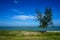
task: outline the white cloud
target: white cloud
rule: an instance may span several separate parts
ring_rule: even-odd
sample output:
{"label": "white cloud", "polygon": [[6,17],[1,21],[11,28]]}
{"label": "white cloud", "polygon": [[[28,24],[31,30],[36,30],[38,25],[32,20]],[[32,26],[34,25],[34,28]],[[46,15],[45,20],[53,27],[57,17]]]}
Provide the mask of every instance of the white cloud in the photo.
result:
{"label": "white cloud", "polygon": [[27,16],[28,15],[17,15],[19,16],[14,16],[11,18],[18,19],[24,20],[29,19],[35,19],[36,17],[31,15]]}
{"label": "white cloud", "polygon": [[11,9],[12,11],[20,14],[24,14],[26,12],[21,12],[20,10],[16,9]]}
{"label": "white cloud", "polygon": [[14,3],[17,4],[19,2],[16,0],[14,0]]}

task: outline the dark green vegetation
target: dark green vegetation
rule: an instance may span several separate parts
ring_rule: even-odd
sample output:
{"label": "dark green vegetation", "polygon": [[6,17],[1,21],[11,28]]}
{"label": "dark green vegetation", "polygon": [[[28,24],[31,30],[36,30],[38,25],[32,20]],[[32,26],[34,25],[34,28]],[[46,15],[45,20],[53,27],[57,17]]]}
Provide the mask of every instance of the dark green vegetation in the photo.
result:
{"label": "dark green vegetation", "polygon": [[0,31],[0,40],[60,40],[60,32],[47,32],[43,33],[31,31],[18,31],[14,30],[16,31]]}
{"label": "dark green vegetation", "polygon": [[40,27],[43,28],[47,28],[49,26],[47,25],[52,25],[52,9],[50,8],[46,8],[44,13],[43,14],[38,10],[36,10],[37,17],[40,24],[39,28]]}

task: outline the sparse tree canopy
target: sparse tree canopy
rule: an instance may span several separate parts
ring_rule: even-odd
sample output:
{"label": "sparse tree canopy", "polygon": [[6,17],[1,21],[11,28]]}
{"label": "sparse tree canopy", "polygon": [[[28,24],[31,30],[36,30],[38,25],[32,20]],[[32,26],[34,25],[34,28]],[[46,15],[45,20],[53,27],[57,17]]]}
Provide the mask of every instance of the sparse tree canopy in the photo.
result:
{"label": "sparse tree canopy", "polygon": [[46,8],[45,11],[44,15],[38,10],[36,10],[38,20],[40,24],[39,28],[40,27],[43,28],[47,28],[47,26],[51,24],[52,26],[52,9],[50,8]]}

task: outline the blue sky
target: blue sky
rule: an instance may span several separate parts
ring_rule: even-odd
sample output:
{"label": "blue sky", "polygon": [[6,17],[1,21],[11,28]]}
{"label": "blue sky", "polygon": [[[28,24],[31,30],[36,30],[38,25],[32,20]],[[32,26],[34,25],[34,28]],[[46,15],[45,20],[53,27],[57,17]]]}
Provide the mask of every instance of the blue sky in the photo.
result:
{"label": "blue sky", "polygon": [[59,26],[60,26],[60,7],[59,3],[60,5],[60,0],[0,0],[0,26],[38,26],[39,24],[39,22],[33,17],[36,15],[36,11],[34,10],[38,9],[42,12],[40,13],[44,13],[46,7],[51,7],[52,9],[53,17],[53,21],[54,25]]}

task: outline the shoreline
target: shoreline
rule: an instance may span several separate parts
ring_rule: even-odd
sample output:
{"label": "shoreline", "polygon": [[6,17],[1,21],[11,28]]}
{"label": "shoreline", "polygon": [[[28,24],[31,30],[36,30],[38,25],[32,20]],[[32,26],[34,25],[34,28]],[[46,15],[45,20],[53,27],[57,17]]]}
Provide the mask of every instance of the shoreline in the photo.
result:
{"label": "shoreline", "polygon": [[60,31],[46,31],[49,32],[60,32]]}

